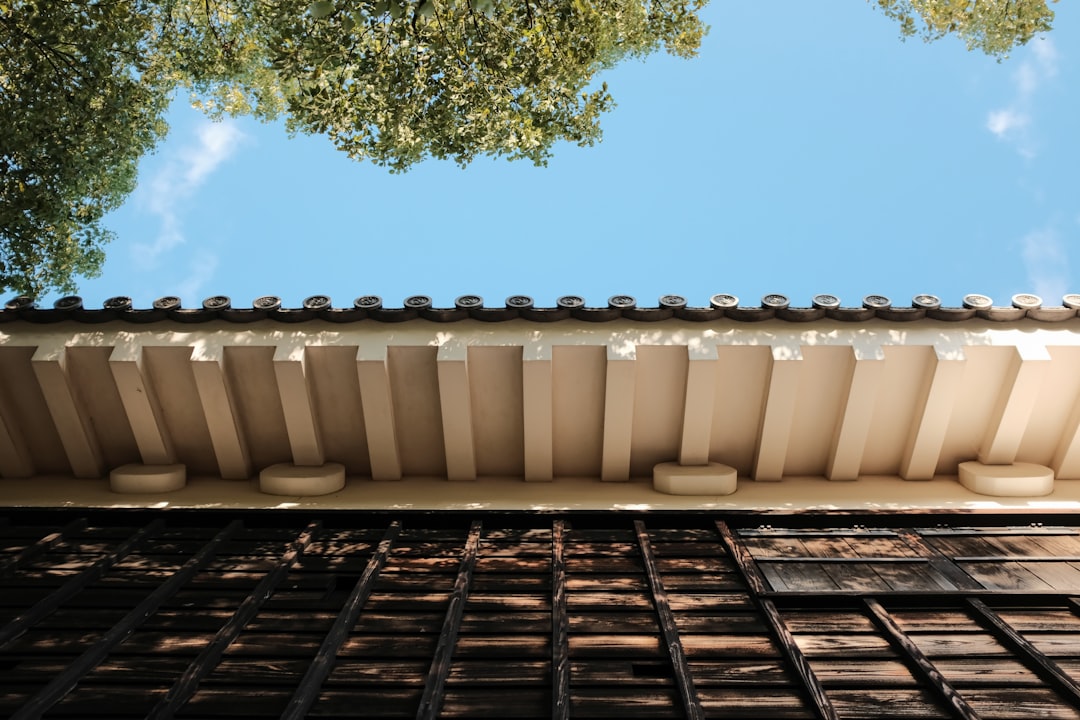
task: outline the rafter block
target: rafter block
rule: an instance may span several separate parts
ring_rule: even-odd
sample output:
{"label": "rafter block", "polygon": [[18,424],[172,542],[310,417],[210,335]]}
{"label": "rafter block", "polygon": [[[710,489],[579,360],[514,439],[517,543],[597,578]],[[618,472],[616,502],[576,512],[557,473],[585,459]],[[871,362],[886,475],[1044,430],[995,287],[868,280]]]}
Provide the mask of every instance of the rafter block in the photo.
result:
{"label": "rafter block", "polygon": [[53,347],[41,346],[32,357],[32,365],[51,417],[56,428],[73,473],[76,477],[97,478],[104,476],[104,467],[101,450],[87,411],[81,404],[73,389],[66,368],[67,349],[61,346]]}
{"label": "rafter block", "polygon": [[853,347],[854,362],[843,411],[836,428],[827,463],[826,475],[829,480],[854,480],[858,477],[871,421],[875,407],[880,380],[884,367],[884,353],[879,347],[869,351]]}
{"label": "rafter block", "polygon": [[1002,383],[998,401],[991,416],[978,456],[980,462],[987,465],[1006,465],[1014,462],[1030,418],[1050,360],[1049,352],[1045,346],[1021,346],[1016,346],[1005,378]]}
{"label": "rafter block", "polygon": [[318,467],[325,463],[325,456],[317,424],[313,398],[309,388],[305,364],[306,348],[281,345],[276,349],[273,361],[276,380],[294,464],[298,466]]}
{"label": "rafter block", "polygon": [[603,439],[601,479],[605,481],[628,481],[630,476],[631,442],[632,438],[636,366],[636,352],[626,353],[616,353],[609,345],[606,372]]}
{"label": "rafter block", "polygon": [[716,390],[717,360],[716,347],[709,347],[697,352],[690,350],[690,359],[688,364],[682,432],[679,455],[679,464],[685,466],[703,466],[709,464],[709,457]]}
{"label": "rafter block", "polygon": [[795,408],[802,365],[802,350],[798,345],[786,346],[772,347],[771,371],[768,382],[759,440],[753,471],[753,479],[757,481],[777,481],[782,480]]}
{"label": "rafter block", "polygon": [[440,346],[437,361],[440,401],[446,458],[448,480],[475,480],[477,476],[476,456],[467,360],[467,347],[455,343]]}
{"label": "rafter block", "polygon": [[1050,465],[1058,479],[1080,479],[1080,400],[1073,402],[1073,409],[1063,428],[1062,433]]}
{"label": "rafter block", "polygon": [[524,463],[525,479],[529,481],[551,481],[553,477],[553,418],[552,395],[552,362],[548,359],[523,360]]}
{"label": "rafter block", "polygon": [[934,345],[930,368],[924,381],[924,390],[914,415],[913,426],[901,461],[900,476],[908,480],[929,480],[934,477],[949,421],[960,387],[967,360],[960,348]]}
{"label": "rafter block", "polygon": [[233,399],[230,394],[225,374],[222,348],[216,347],[193,351],[191,367],[199,398],[207,424],[220,475],[225,479],[246,479],[252,476],[252,465],[246,440]]}
{"label": "rafter block", "polygon": [[356,361],[367,444],[370,461],[372,480],[400,480],[402,476],[402,466],[394,418],[389,374],[386,358],[386,348],[382,347],[377,358],[362,349],[358,351]]}
{"label": "rafter block", "polygon": [[145,347],[134,343],[126,343],[116,346],[110,356],[109,365],[124,409],[143,463],[147,465],[170,465],[176,463],[176,455],[156,393],[144,366]]}

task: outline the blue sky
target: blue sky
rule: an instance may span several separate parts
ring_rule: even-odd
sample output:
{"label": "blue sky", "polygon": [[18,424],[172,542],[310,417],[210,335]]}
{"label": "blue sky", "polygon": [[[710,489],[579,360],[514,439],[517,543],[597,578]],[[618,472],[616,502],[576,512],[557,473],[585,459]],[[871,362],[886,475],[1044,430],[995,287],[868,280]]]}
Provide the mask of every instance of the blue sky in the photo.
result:
{"label": "blue sky", "polygon": [[1076,120],[1080,115],[1080,7],[1058,2],[1054,31],[998,63],[949,38],[934,44],[899,40],[897,27],[864,1],[737,3],[714,0],[704,13],[712,28],[697,60],[658,56],[625,64],[603,75],[618,105],[603,121],[604,142],[592,148],[561,145],[547,168],[484,159],[464,169],[431,160],[402,176],[349,160],[321,137],[288,137],[281,127],[241,119],[212,124],[179,100],[173,108],[170,137],[140,168],[139,188],[107,221],[116,234],[102,276],[79,285],[88,307],[121,293],[145,308],[159,295],[180,295],[188,307],[215,293],[229,295],[237,307],[269,293],[296,307],[306,295],[326,294],[345,307],[358,295],[375,294],[394,307],[410,294],[431,294],[437,306],[450,306],[458,294],[479,294],[496,307],[510,294],[529,294],[543,307],[565,294],[582,294],[590,305],[603,305],[610,294],[633,294],[641,306],[655,306],[659,294],[679,293],[701,307],[713,293],[728,292],[755,306],[764,293],[781,292],[806,307],[815,293],[834,293],[848,306],[875,292],[905,306],[916,293],[931,293],[956,306],[965,293],[982,292],[1004,306],[1015,292],[1035,292],[1054,306],[1065,292],[1080,292],[1080,156]]}

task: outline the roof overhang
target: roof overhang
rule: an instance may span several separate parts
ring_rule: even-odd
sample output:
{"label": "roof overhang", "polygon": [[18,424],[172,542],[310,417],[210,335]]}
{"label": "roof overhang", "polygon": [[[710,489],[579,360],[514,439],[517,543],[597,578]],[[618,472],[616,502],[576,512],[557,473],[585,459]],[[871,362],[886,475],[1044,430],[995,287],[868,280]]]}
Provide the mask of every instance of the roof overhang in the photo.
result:
{"label": "roof overhang", "polygon": [[[537,322],[524,319],[332,323],[325,320],[185,323],[167,319],[145,324],[13,321],[0,324],[0,495],[6,505],[49,505],[522,509],[932,509],[1040,512],[1080,510],[1080,459],[1080,319],[1056,322],[929,319],[841,321],[833,319],[740,321],[683,319]],[[1000,497],[976,494],[957,482],[960,465],[969,460],[996,467],[1032,462],[1053,472],[1053,490],[1049,495]],[[653,466],[673,462],[690,468],[718,462],[737,471],[738,487],[731,495],[668,495],[652,489]],[[281,463],[314,469],[340,463],[348,479],[343,490],[320,496],[271,496],[258,490],[259,472]],[[120,495],[109,490],[109,472],[132,465],[156,467],[183,464],[188,484],[171,492]]]}

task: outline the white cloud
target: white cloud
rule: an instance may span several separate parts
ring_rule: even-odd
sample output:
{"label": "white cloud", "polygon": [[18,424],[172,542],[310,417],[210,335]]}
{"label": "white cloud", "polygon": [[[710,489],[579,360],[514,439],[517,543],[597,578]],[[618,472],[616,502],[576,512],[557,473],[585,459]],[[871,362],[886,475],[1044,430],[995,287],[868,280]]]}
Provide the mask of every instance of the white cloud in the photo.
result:
{"label": "white cloud", "polygon": [[1029,233],[1021,240],[1022,256],[1026,271],[1034,292],[1050,304],[1054,304],[1069,291],[1071,281],[1067,248],[1059,232],[1052,228],[1044,228]]}
{"label": "white cloud", "polygon": [[155,239],[148,243],[136,243],[132,249],[135,263],[142,271],[158,268],[166,254],[186,241],[183,231],[182,210],[185,203],[190,200],[211,174],[234,153],[245,137],[233,122],[226,120],[219,122],[204,121],[196,131],[196,142],[182,146],[168,157],[163,168],[146,182],[142,200],[148,210],[158,217],[160,226]]}
{"label": "white cloud", "polygon": [[1030,158],[1036,155],[1036,143],[1032,134],[1034,97],[1044,82],[1058,74],[1059,53],[1051,38],[1043,36],[1034,39],[1029,45],[1030,51],[1020,63],[1013,75],[1014,98],[1006,107],[989,111],[986,122],[986,128],[999,139],[1011,142],[1021,155]]}
{"label": "white cloud", "polygon": [[1029,118],[1025,115],[1021,114],[1012,109],[1003,109],[1005,110],[993,111],[989,114],[986,125],[989,130],[997,137],[1002,138],[1018,129],[1028,126]]}

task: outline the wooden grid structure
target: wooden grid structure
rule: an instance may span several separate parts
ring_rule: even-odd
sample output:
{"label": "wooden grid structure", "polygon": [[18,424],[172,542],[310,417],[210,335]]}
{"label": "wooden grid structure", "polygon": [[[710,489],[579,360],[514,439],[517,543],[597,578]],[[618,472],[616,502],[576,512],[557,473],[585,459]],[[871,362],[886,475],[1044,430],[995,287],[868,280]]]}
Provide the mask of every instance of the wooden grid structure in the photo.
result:
{"label": "wooden grid structure", "polygon": [[839,515],[809,524],[794,515],[785,527],[750,526],[759,519],[702,515],[432,515],[251,513],[240,517],[218,513],[87,512],[80,517],[57,512],[0,517],[0,716],[16,718],[414,717],[419,718],[912,718],[1080,718],[1080,530],[1072,527],[940,527],[941,516],[883,516],[870,528]]}

